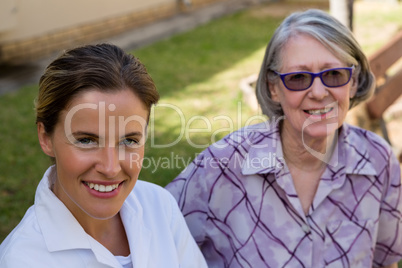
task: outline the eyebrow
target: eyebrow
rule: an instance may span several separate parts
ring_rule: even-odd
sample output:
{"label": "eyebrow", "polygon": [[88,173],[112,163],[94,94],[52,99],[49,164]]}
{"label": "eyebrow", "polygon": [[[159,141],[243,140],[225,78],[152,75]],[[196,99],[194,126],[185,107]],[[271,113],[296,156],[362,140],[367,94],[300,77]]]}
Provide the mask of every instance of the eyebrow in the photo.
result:
{"label": "eyebrow", "polygon": [[72,135],[73,136],[89,136],[94,138],[98,138],[100,137],[96,134],[88,132],[82,131],[75,131],[77,132],[73,132]]}
{"label": "eyebrow", "polygon": [[[72,136],[87,136],[95,138],[99,138],[99,135],[93,133],[82,131],[77,131],[72,133]],[[138,131],[136,132],[131,132],[124,135],[120,138],[131,137],[141,137],[143,136],[142,132],[138,132]]]}
{"label": "eyebrow", "polygon": [[[320,66],[322,69],[323,70],[335,68],[339,68],[343,66],[338,66],[338,64],[334,62],[329,62],[327,63],[326,63],[321,66]],[[309,67],[309,66],[301,64],[302,65],[296,65],[292,66],[291,65],[289,69],[302,70],[308,71],[312,72],[311,71]],[[300,72],[298,71],[291,71],[294,72]]]}
{"label": "eyebrow", "polygon": [[135,136],[142,137],[143,135],[143,133],[141,132],[131,132],[126,134],[122,137],[130,137],[134,136],[135,138]]}

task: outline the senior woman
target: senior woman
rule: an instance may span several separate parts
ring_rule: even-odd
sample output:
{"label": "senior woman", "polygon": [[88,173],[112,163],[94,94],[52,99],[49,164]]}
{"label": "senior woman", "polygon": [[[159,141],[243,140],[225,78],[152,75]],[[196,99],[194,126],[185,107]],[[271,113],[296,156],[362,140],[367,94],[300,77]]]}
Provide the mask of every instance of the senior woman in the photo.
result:
{"label": "senior woman", "polygon": [[205,261],[191,235],[174,198],[164,189],[153,184],[138,180],[144,153],[147,126],[151,107],[160,99],[156,88],[144,65],[135,57],[126,53],[114,45],[102,44],[80,47],[67,51],[49,65],[41,78],[36,107],[38,137],[42,150],[53,159],[55,165],[48,168],[37,188],[34,205],[28,210],[20,223],[0,246],[0,267],[70,267],[155,267],[206,267]]}
{"label": "senior woman", "polygon": [[383,139],[368,131],[348,125],[344,121],[349,109],[370,96],[374,85],[374,78],[369,68],[368,62],[350,31],[327,13],[316,9],[289,15],[276,30],[266,50],[257,85],[257,97],[262,110],[269,118],[267,122],[246,127],[231,134],[202,152],[167,188],[176,198],[192,233],[200,247],[210,267],[395,267],[402,256],[402,219],[401,172],[398,163],[389,146]]}

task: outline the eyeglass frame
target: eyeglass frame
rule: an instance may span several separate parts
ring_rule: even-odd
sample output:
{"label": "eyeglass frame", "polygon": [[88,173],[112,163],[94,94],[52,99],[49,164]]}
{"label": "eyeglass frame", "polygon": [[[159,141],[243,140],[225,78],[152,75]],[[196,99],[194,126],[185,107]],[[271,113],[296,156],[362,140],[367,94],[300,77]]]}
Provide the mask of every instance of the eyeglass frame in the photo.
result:
{"label": "eyeglass frame", "polygon": [[[309,89],[312,85],[313,84],[316,77],[319,77],[323,85],[330,88],[334,88],[343,86],[349,83],[352,77],[355,66],[353,65],[350,67],[344,67],[327,69],[317,73],[309,72],[306,71],[300,72],[280,73],[274,70],[272,71],[280,77],[285,88],[291,91],[303,91]],[[350,74],[350,76],[348,80],[343,84],[335,86],[330,86],[326,84],[323,80],[322,75],[326,72],[331,71],[334,70],[348,70]],[[304,88],[305,89],[291,89],[286,86],[285,80],[285,76],[290,75],[292,74],[308,74],[312,76],[311,82],[308,87]]]}

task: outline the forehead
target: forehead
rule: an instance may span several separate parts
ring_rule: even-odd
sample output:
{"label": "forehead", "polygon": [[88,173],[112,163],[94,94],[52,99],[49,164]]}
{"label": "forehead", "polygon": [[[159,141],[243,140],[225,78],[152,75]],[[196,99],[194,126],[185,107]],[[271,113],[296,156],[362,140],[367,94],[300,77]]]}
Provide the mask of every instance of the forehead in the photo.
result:
{"label": "forehead", "polygon": [[86,121],[92,123],[96,123],[100,122],[100,119],[114,116],[123,119],[134,116],[138,116],[147,120],[149,112],[145,105],[131,90],[125,89],[117,91],[107,92],[102,92],[95,89],[83,92],[73,98],[66,109],[62,113],[61,117],[62,121],[68,120],[73,121],[79,121],[77,120]]}
{"label": "forehead", "polygon": [[67,109],[71,108],[71,106],[77,103],[90,102],[102,102],[100,101],[106,102],[110,100],[117,99],[119,99],[121,95],[122,96],[129,97],[129,98],[133,97],[139,100],[140,102],[140,100],[129,88],[115,89],[99,89],[95,87],[96,88],[88,88],[81,91],[77,94],[72,97],[69,103],[68,107],[65,108]]}
{"label": "forehead", "polygon": [[334,54],[334,52],[315,38],[309,35],[305,34],[296,34],[298,35],[291,36],[282,48],[280,54],[280,58],[281,64],[283,68],[297,68],[302,66],[307,67],[320,67],[324,66],[329,67],[333,66],[335,67],[339,67],[343,65],[343,63],[339,56]]}

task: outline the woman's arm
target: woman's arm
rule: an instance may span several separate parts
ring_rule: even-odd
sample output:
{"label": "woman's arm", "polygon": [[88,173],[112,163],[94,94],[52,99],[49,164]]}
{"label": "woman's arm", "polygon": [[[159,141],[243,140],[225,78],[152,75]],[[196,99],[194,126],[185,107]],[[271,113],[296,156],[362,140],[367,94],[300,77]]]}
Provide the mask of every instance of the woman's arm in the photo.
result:
{"label": "woman's arm", "polygon": [[177,204],[175,199],[169,194],[171,200],[170,202],[172,206],[172,219],[171,228],[174,238],[177,250],[177,254],[179,259],[180,267],[208,268],[207,264],[200,250],[192,236],[187,226],[183,216]]}
{"label": "woman's arm", "polygon": [[[381,205],[380,213],[378,223],[379,224],[374,254],[373,263],[380,267],[385,267],[397,268],[402,255],[402,196],[401,173],[400,164],[390,149],[391,148],[382,147],[388,150],[387,154],[384,159],[388,161],[388,162],[383,171],[378,174],[378,179],[383,182]],[[384,265],[389,263],[394,263],[391,265]]]}

